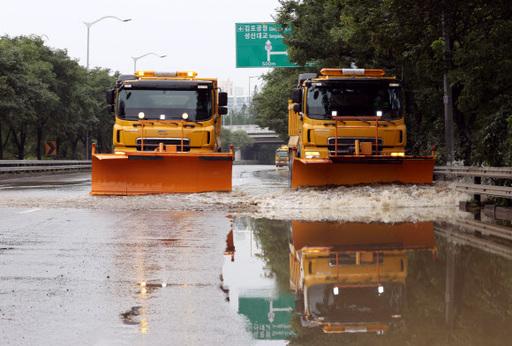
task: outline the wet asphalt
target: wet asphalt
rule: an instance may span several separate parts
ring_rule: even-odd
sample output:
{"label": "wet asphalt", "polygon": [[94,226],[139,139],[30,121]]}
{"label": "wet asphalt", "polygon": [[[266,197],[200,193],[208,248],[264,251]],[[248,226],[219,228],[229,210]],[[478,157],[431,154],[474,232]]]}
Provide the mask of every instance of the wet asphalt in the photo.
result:
{"label": "wet asphalt", "polygon": [[[409,254],[410,268],[406,283],[409,303],[397,328],[378,340],[372,335],[323,334],[320,330],[301,327],[295,298],[292,294],[289,275],[289,255],[292,230],[289,221],[303,216],[310,220],[334,219],[398,224],[404,220],[443,221],[467,217],[456,212],[456,202],[463,198],[447,186],[362,188],[292,192],[287,187],[287,172],[268,166],[235,166],[233,172],[233,193],[123,197],[90,197],[90,174],[84,173],[0,179],[0,345],[181,345],[312,344],[462,344],[502,344],[510,321],[510,258],[458,243],[436,228],[438,256]],[[402,208],[397,203],[391,211],[389,200],[393,194],[412,206],[411,210]],[[428,203],[434,195],[444,204],[434,208]],[[454,267],[453,285],[449,287],[447,268]],[[454,304],[447,304],[448,287],[455,293]],[[446,325],[445,311],[452,311],[451,328]]]}
{"label": "wet asphalt", "polygon": [[[245,319],[230,308],[222,288],[222,267],[227,234],[232,228],[232,217],[225,207],[191,201],[187,206],[179,205],[189,199],[187,195],[171,195],[168,204],[161,206],[164,196],[150,196],[127,198],[90,196],[90,172],[66,174],[2,177],[0,183],[0,345],[162,345],[253,344]],[[234,167],[234,185],[259,189],[263,180],[255,177],[255,172],[274,172],[273,166]]]}
{"label": "wet asphalt", "polygon": [[182,344],[193,345],[216,344],[248,344],[250,338],[244,327],[243,318],[233,313],[225,302],[223,292],[219,288],[226,234],[229,230],[231,221],[224,213],[141,211],[117,213],[76,209],[0,208],[0,332],[2,345],[69,345],[73,344],[94,345]]}

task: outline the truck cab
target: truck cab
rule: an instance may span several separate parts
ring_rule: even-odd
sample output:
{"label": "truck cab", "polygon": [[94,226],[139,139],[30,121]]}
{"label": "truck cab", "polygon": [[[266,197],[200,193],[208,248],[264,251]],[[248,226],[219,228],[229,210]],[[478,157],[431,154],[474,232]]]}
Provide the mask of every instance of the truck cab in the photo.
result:
{"label": "truck cab", "polygon": [[315,186],[325,186],[391,183],[414,184],[432,184],[435,156],[414,156],[406,155],[405,148],[407,139],[401,88],[401,83],[396,77],[386,75],[382,69],[354,69],[322,68],[319,75],[310,73],[299,74],[298,85],[294,90],[288,108],[288,124],[290,156],[290,187],[295,188]]}
{"label": "truck cab", "polygon": [[219,91],[216,78],[197,78],[197,73],[192,71],[164,72],[138,71],[133,75],[123,75],[119,77],[113,89],[107,92],[107,102],[116,119],[113,128],[113,153],[97,153],[93,143],[92,152],[91,195],[129,195],[223,191],[227,192],[232,190],[232,172],[233,150],[222,152],[220,140],[221,126],[221,116],[227,113],[227,94]]}
{"label": "truck cab", "polygon": [[302,327],[321,328],[324,333],[367,333],[384,334],[402,318],[402,308],[405,302],[406,292],[406,280],[408,273],[408,252],[414,250],[436,250],[432,222],[404,223],[389,224],[385,223],[337,222],[324,222],[292,221],[291,227],[289,261],[290,271],[290,288],[296,297],[296,308],[301,317]]}
{"label": "truck cab", "polygon": [[227,94],[219,91],[216,79],[208,78],[197,78],[197,73],[192,71],[165,73],[150,71],[138,71],[133,75],[122,75],[108,95],[108,100],[115,115],[115,122],[113,130],[113,144],[115,151],[155,151],[161,143],[165,146],[174,146],[177,152],[203,152],[220,150],[220,129],[221,125],[220,116],[227,113]]}
{"label": "truck cab", "polygon": [[275,166],[278,167],[284,167],[288,166],[288,152],[289,150],[287,146],[283,145],[276,149],[275,156]]}
{"label": "truck cab", "polygon": [[[298,87],[294,90],[289,110],[289,124],[290,146],[297,149],[299,157],[313,159],[327,159],[342,155],[353,155],[363,152],[374,155],[403,155],[406,142],[406,130],[404,122],[401,89],[401,84],[394,76],[385,76],[383,70],[355,69],[336,69],[326,68],[321,70],[320,75],[312,74],[300,74]],[[335,120],[339,120],[338,127]]]}

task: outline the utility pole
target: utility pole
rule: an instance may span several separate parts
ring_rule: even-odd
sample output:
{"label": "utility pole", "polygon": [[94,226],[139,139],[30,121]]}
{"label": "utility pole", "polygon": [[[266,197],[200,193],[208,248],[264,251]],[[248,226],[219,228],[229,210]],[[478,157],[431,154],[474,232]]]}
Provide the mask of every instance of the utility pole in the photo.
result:
{"label": "utility pole", "polygon": [[450,165],[454,162],[454,139],[453,116],[453,105],[452,90],[448,78],[448,72],[451,67],[451,45],[450,36],[446,27],[446,22],[445,11],[443,8],[442,19],[442,34],[444,42],[444,62],[445,62],[443,79],[444,97],[443,95],[445,130],[445,140],[447,164]]}

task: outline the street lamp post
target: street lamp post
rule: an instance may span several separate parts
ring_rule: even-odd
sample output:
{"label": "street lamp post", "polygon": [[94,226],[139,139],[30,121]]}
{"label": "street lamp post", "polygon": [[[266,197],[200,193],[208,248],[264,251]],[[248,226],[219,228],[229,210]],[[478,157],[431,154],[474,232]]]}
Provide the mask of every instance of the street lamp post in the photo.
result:
{"label": "street lamp post", "polygon": [[137,63],[137,61],[140,59],[150,55],[156,56],[160,58],[164,58],[168,55],[160,55],[156,53],[152,52],[150,52],[145,54],[144,54],[140,56],[134,57],[132,57],[134,65],[134,72],[136,72],[137,68],[136,69]]}
{"label": "street lamp post", "polygon": [[40,35],[34,34],[33,34],[28,37],[35,39],[41,39],[44,43],[44,41],[48,41],[49,39],[48,35],[44,34],[38,34]]}
{"label": "street lamp post", "polygon": [[255,78],[258,79],[261,77],[259,76],[249,76],[249,82],[248,89],[249,87],[248,97],[248,101],[250,104],[252,100],[251,83],[251,79]]}
{"label": "street lamp post", "polygon": [[[105,19],[114,19],[122,22],[126,22],[131,21],[131,18],[126,19],[122,19],[118,17],[114,16],[104,16],[92,22],[83,22],[86,26],[87,30],[87,42],[86,69],[89,70],[89,62],[90,62],[89,58],[90,54],[89,55],[90,49],[90,28],[95,24]],[[89,158],[89,152],[88,148],[89,144],[89,133],[87,130],[86,135],[85,156],[88,161]]]}
{"label": "street lamp post", "polygon": [[84,22],[87,28],[87,48],[86,67],[87,71],[89,68],[89,62],[90,42],[90,30],[91,26],[105,19],[114,19],[122,22],[126,22],[131,21],[131,18],[126,19],[122,19],[118,17],[114,16],[104,16],[92,22]]}

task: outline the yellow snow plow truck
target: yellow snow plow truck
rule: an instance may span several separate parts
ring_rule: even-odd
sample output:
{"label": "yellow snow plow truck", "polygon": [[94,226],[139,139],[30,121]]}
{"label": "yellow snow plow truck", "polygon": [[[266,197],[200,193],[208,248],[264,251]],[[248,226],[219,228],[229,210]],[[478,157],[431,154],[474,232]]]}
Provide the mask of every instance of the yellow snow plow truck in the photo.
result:
{"label": "yellow snow plow truck", "polygon": [[427,156],[410,156],[405,153],[406,131],[400,81],[392,76],[386,76],[383,69],[349,69],[323,68],[320,72],[320,76],[310,73],[300,74],[297,88],[293,92],[292,98],[289,102],[289,140],[290,156],[289,163],[292,188],[311,186],[349,185],[380,183],[431,184],[433,178],[434,154]]}
{"label": "yellow snow plow truck", "polygon": [[227,94],[218,90],[216,78],[197,78],[197,73],[192,71],[161,73],[150,71],[138,71],[133,75],[122,75],[117,81],[114,88],[107,93],[107,102],[115,116],[113,135],[114,152],[107,154],[96,153],[94,145],[92,153],[92,195],[125,195],[171,193],[182,193],[216,191],[231,191],[233,152],[221,152],[220,142],[221,116],[227,113]]}
{"label": "yellow snow plow truck", "polygon": [[275,156],[275,166],[278,167],[282,167],[282,166],[286,167],[288,164],[288,158],[289,150],[287,146],[283,145],[276,149]]}
{"label": "yellow snow plow truck", "polygon": [[351,222],[347,223],[325,222],[292,221],[291,230],[289,259],[290,271],[290,287],[296,297],[296,310],[301,316],[301,326],[306,327],[319,327],[326,333],[369,333],[384,334],[401,319],[406,290],[405,284],[408,273],[408,253],[423,250],[436,252],[433,223],[429,222],[387,224],[383,223],[365,223]]}

